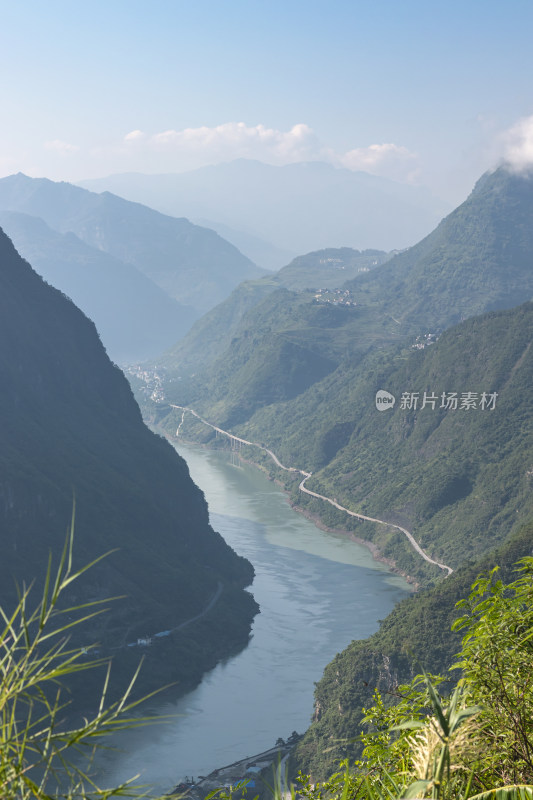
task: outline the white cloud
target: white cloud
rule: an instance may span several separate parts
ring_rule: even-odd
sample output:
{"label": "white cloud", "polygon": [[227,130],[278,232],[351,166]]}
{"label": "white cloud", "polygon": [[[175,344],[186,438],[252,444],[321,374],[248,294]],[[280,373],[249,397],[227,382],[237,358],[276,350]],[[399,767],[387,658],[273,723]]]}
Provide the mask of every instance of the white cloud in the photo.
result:
{"label": "white cloud", "polygon": [[396,145],[392,143],[386,143],[382,144],[374,144],[367,147],[362,147],[353,149],[345,153],[341,160],[343,166],[353,170],[363,170],[370,171],[381,166],[386,162],[412,160],[416,156],[405,147]]}
{"label": "white cloud", "polygon": [[307,124],[299,123],[286,131],[270,128],[262,124],[250,126],[242,122],[231,122],[212,127],[206,126],[176,130],[172,129],[153,134],[148,136],[139,130],[132,131],[123,138],[126,147],[133,142],[149,154],[184,164],[189,164],[191,169],[200,165],[242,158],[255,159],[268,163],[279,165],[307,161],[323,161],[352,170],[360,170],[405,181],[413,181],[417,174],[417,156],[405,147],[393,143],[375,144],[365,147],[357,147],[345,152],[339,152],[323,144]]}
{"label": "white cloud", "polygon": [[140,130],[133,130],[127,134],[124,138],[124,142],[136,142],[144,140],[146,138],[146,134]]}
{"label": "white cloud", "polygon": [[44,143],[45,149],[53,151],[65,155],[71,154],[79,151],[80,148],[76,145],[74,145],[58,139],[50,141]]}
{"label": "white cloud", "polygon": [[504,145],[504,160],[511,169],[518,172],[533,169],[533,115],[520,120],[503,135]]}
{"label": "white cloud", "polygon": [[279,163],[287,163],[308,158],[316,158],[319,145],[312,130],[306,124],[297,124],[288,131],[281,131],[261,125],[249,126],[241,122],[231,122],[212,127],[187,128],[180,131],[169,130],[150,136],[149,143],[153,146],[170,150],[202,151],[214,158],[258,158]]}

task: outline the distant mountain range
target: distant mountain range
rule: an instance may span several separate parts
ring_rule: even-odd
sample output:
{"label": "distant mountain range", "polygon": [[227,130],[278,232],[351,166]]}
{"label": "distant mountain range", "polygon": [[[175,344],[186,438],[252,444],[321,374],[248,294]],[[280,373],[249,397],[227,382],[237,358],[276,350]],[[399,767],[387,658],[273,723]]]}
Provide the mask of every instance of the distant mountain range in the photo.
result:
{"label": "distant mountain range", "polygon": [[[124,174],[84,181],[80,184],[94,191],[108,190],[128,199],[142,202],[167,214],[212,220],[216,223],[259,237],[277,248],[297,254],[330,247],[350,246],[357,249],[376,248],[384,250],[401,249],[413,244],[430,231],[450,208],[422,188],[401,184],[365,173],[336,168],[321,162],[300,163],[283,166],[273,166],[251,160],[242,159],[183,173],[163,175]],[[290,259],[277,260],[268,253],[263,256],[241,240],[240,248],[263,266],[280,268]]]}
{"label": "distant mountain range", "polygon": [[185,219],[174,219],[138,204],[129,202],[108,193],[99,195],[69,184],[30,178],[20,174],[0,179],[0,210],[3,224],[21,251],[31,259],[44,277],[74,299],[95,322],[112,357],[118,361],[141,360],[165,349],[183,335],[198,316],[225,298],[242,279],[261,276],[264,272],[213,231],[194,225]]}
{"label": "distant mountain range", "polygon": [[[111,550],[115,551],[75,585],[76,603],[124,595],[112,604],[110,612],[85,624],[74,645],[98,644],[101,654],[113,655],[115,683],[124,687],[140,658],[139,648],[126,646],[139,638],[170,630],[201,613],[216,595],[214,608],[194,625],[160,639],[153,648],[145,648],[147,661],[139,682],[140,691],[179,680],[182,689],[199,679],[203,671],[247,642],[251,620],[258,607],[244,588],[254,577],[250,563],[237,556],[209,526],[207,508],[202,492],[192,483],[185,463],[165,440],[151,433],[144,424],[125,377],[107,358],[94,326],[63,294],[45,283],[17,253],[8,237],[0,230],[0,412],[3,423],[0,429],[0,602],[7,610],[17,601],[16,582],[42,582],[49,552],[58,558],[76,499],[75,563],[80,566]],[[90,679],[84,678],[77,702],[88,703],[91,695]]]}

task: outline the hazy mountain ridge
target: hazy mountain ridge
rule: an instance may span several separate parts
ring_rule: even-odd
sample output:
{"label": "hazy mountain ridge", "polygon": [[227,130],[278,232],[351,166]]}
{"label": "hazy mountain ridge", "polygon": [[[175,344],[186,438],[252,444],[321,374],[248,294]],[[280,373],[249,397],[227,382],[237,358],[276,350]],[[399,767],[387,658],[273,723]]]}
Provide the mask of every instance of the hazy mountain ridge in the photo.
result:
{"label": "hazy mountain ridge", "polygon": [[218,222],[202,218],[194,218],[190,220],[195,224],[212,229],[236,247],[256,264],[268,270],[276,271],[289,262],[296,254],[279,248],[252,234],[244,232]]}
{"label": "hazy mountain ridge", "polygon": [[80,184],[96,191],[109,190],[129,199],[145,203],[165,213],[187,217],[209,219],[258,236],[281,249],[299,253],[320,249],[334,245],[358,248],[400,249],[411,245],[432,229],[449,209],[447,205],[432,196],[428,190],[368,174],[335,167],[322,162],[295,163],[284,166],[274,166],[252,160],[240,159],[183,173],[161,175],[131,173],[84,181]]}
{"label": "hazy mountain ridge", "polygon": [[140,204],[130,202],[106,192],[99,195],[71,184],[53,182],[46,179],[33,179],[20,174],[0,179],[0,208],[24,213],[42,218],[51,228],[61,233],[72,232],[87,244],[135,266],[174,299],[203,313],[226,297],[233,287],[245,279],[261,275],[265,272],[247,259],[234,247],[213,231],[194,225],[187,220],[169,217]]}
{"label": "hazy mountain ridge", "polygon": [[93,320],[111,358],[118,363],[126,363],[154,357],[170,344],[183,336],[197,316],[191,308],[179,304],[136,268],[84,243],[73,233],[61,234],[51,229],[42,219],[17,212],[0,211],[0,223],[21,254],[48,283],[60,289]]}
{"label": "hazy mountain ridge", "polygon": [[[0,527],[3,557],[0,562],[1,604],[8,609],[16,599],[14,580],[42,579],[50,549],[58,555],[76,497],[76,563],[82,564],[115,548],[119,549],[91,571],[75,589],[78,601],[126,594],[127,599],[112,604],[112,611],[84,627],[84,644],[99,642],[105,653],[116,647],[113,675],[120,685],[140,658],[126,642],[173,627],[203,611],[219,586],[224,590],[212,611],[196,625],[169,637],[148,653],[139,688],[155,688],[176,679],[185,688],[221,657],[246,643],[256,603],[242,588],[251,582],[254,570],[246,560],[239,558],[209,526],[207,507],[201,491],[192,483],[185,463],[168,444],[145,428],[125,377],[108,359],[93,324],[66,297],[43,282],[17,253],[4,233],[0,233],[0,369],[4,389],[0,397],[1,418],[10,422],[0,431]],[[91,687],[84,686],[85,699]]]}

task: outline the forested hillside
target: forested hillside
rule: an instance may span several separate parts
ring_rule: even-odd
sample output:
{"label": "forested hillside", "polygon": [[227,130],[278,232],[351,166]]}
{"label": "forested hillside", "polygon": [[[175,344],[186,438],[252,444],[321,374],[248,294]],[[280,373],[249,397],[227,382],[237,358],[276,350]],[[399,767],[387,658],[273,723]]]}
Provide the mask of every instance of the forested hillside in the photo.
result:
{"label": "forested hillside", "polygon": [[[387,706],[398,702],[398,686],[409,682],[422,671],[445,675],[449,680],[444,692],[449,695],[451,687],[460,676],[459,672],[447,674],[460,649],[462,632],[451,630],[452,623],[463,613],[455,604],[469,595],[471,585],[480,573],[489,571],[497,564],[501,569],[499,577],[505,581],[518,577],[513,570],[518,559],[530,555],[533,538],[533,521],[529,520],[504,545],[474,562],[470,561],[448,579],[433,589],[424,590],[400,603],[383,623],[379,631],[367,640],[354,642],[329,664],[315,690],[315,709],[312,724],[297,748],[291,765],[294,773],[299,769],[317,779],[323,780],[336,770],[342,758],[353,758],[361,753],[362,743],[360,733],[370,730],[363,722],[364,709],[373,706],[374,692],[378,688]],[[517,676],[522,682],[527,676]]]}
{"label": "forested hillside", "polygon": [[[454,568],[501,542],[513,528],[532,514],[533,436],[529,389],[533,382],[533,303],[527,303],[517,308],[476,317],[447,330],[436,343],[420,349],[401,346],[374,352],[352,365],[347,361],[297,398],[257,411],[246,424],[234,427],[237,434],[249,441],[266,442],[285,464],[314,473],[305,486],[357,512],[406,527],[431,557]],[[295,504],[320,518],[329,527],[346,529],[377,546],[380,552],[408,574],[423,582],[437,578],[441,571],[423,561],[397,529],[356,520],[328,504],[302,493],[298,488],[301,475],[280,471],[269,457],[255,448],[247,448],[245,456],[260,462],[272,475],[284,482]],[[187,415],[181,435],[212,440],[213,432]],[[397,398],[393,408],[381,412],[376,406],[376,393],[384,389]],[[172,414],[161,422],[171,434],[175,431]]]}
{"label": "forested hillside", "polygon": [[[233,290],[229,297],[198,320],[187,335],[153,363],[156,368],[165,370],[170,381],[178,379],[183,380],[211,366],[230,346],[235,335],[239,335],[241,319],[269,294],[281,288],[296,290],[313,289],[313,295],[325,290],[330,290],[323,299],[338,300],[342,294],[331,291],[339,288],[348,278],[365,273],[385,262],[392,255],[376,250],[359,251],[349,248],[329,248],[297,257],[277,272],[252,281],[245,281]],[[255,319],[252,313],[249,319]]]}

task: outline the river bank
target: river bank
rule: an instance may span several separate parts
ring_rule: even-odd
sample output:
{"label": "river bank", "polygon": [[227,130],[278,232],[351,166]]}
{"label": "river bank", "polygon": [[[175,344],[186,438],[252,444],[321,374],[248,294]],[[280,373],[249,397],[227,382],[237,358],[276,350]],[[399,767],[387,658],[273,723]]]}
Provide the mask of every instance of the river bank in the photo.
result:
{"label": "river bank", "polygon": [[[378,540],[388,546],[387,539],[392,531],[401,533],[408,543],[405,553],[407,557],[407,563],[412,562],[414,570],[422,577],[433,578],[431,570],[434,566],[449,576],[454,570],[449,566],[434,559],[423,549],[410,530],[397,522],[377,517],[370,516],[343,506],[334,498],[319,493],[305,486],[306,482],[312,477],[312,473],[297,467],[283,465],[277,455],[263,443],[250,441],[220,427],[205,419],[195,410],[189,407],[170,403],[169,407],[181,412],[181,420],[176,430],[175,438],[178,439],[187,414],[196,419],[200,424],[215,432],[216,439],[220,435],[231,443],[232,452],[240,453],[243,446],[250,452],[261,453],[264,459],[265,455],[274,462],[276,468],[293,476],[302,476],[298,486],[298,491],[310,497],[315,498],[354,520],[369,522],[376,524],[379,531]],[[408,570],[400,566],[397,560],[390,555],[386,557],[394,562],[396,570],[400,570],[404,575],[408,575],[414,583],[418,583]],[[413,557],[413,552],[409,553],[409,548],[422,559],[422,563],[417,564]],[[400,549],[399,556],[402,561],[406,560]],[[164,435],[168,435],[168,429]]]}
{"label": "river bank", "polygon": [[181,795],[186,794],[190,800],[203,800],[217,790],[222,788],[235,791],[238,786],[243,795],[252,790],[254,796],[262,794],[262,788],[268,783],[272,784],[276,771],[283,766],[284,761],[291,751],[296,743],[301,737],[293,737],[293,741],[284,742],[255,755],[244,757],[228,765],[216,769],[206,776],[198,776],[198,780],[194,781],[194,776],[175,787],[172,794]]}
{"label": "river bank", "polygon": [[[374,560],[384,565],[392,572],[402,577],[417,591],[420,587],[420,583],[416,578],[400,568],[394,559],[384,555],[376,544],[369,540],[358,536],[352,531],[345,528],[327,526],[318,512],[312,512],[295,502],[285,482],[273,476],[267,467],[252,458],[245,458],[239,449],[235,455],[244,463],[250,465],[259,470],[284,491],[288,498],[290,507],[310,521],[319,529],[329,533],[346,537],[369,550]],[[231,452],[230,448],[218,447],[213,447],[209,444],[187,439],[179,431],[183,423],[183,419],[177,430],[177,436],[173,436],[163,429],[159,430],[173,446],[180,442],[184,442],[189,445],[216,452],[224,451]],[[281,465],[282,469],[295,473],[307,474],[296,468],[286,468]],[[273,454],[266,448],[262,448],[267,452],[279,463]],[[215,430],[226,433],[220,429],[215,428]]]}

